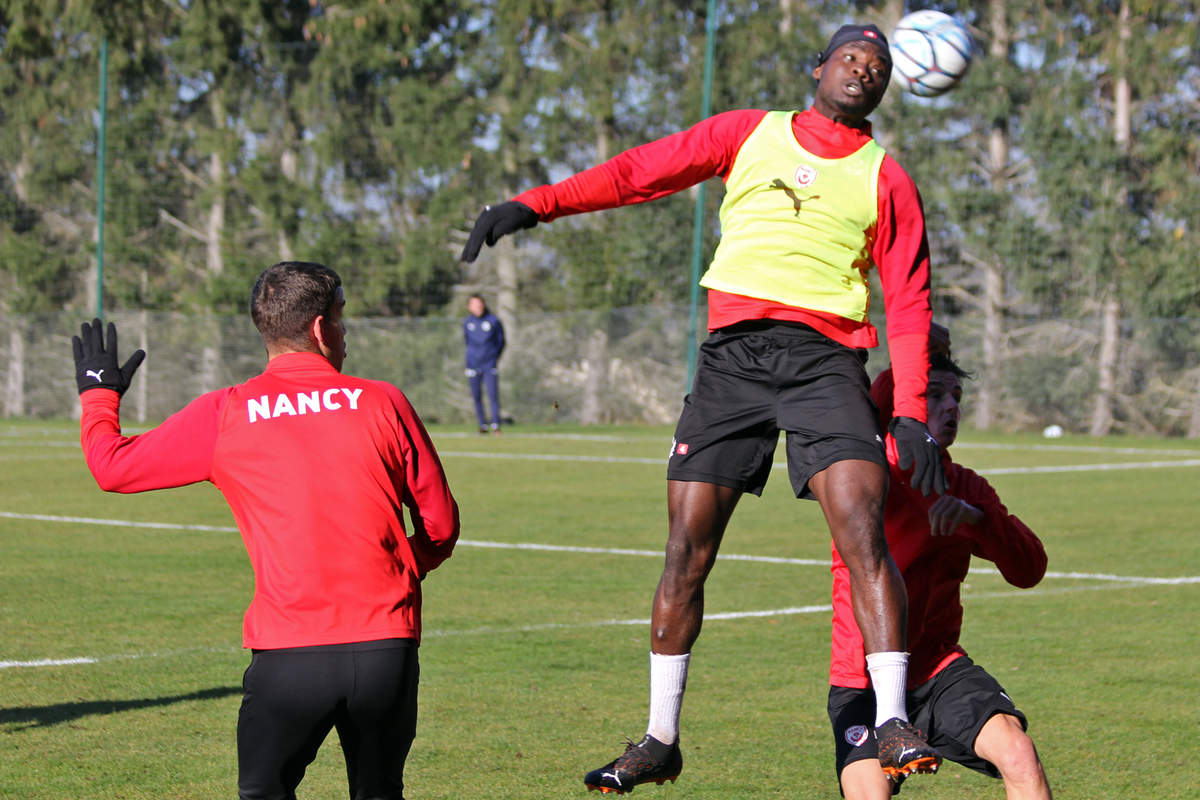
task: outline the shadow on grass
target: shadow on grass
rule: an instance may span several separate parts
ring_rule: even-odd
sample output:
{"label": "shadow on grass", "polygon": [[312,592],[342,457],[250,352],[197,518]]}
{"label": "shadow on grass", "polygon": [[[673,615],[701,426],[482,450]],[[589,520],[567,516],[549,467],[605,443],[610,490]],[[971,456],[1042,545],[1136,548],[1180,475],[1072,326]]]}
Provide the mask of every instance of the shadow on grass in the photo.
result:
{"label": "shadow on grass", "polygon": [[46,727],[69,722],[93,715],[106,715],[141,709],[170,705],[181,702],[221,699],[233,695],[242,694],[241,686],[228,686],[201,690],[185,694],[151,698],[123,700],[101,700],[28,707],[0,708],[0,725],[12,732],[39,727]]}

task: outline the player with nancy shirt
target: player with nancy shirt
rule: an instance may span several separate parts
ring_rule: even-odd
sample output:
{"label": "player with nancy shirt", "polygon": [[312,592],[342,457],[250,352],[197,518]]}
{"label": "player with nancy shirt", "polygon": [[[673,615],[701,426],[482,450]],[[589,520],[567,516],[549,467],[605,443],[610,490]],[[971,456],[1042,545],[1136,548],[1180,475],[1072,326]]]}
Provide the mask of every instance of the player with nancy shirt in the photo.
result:
{"label": "player with nancy shirt", "polygon": [[[82,410],[81,437],[87,463],[102,490],[138,492],[209,481],[223,493],[240,531],[255,577],[254,596],[244,616],[244,646],[253,650],[238,727],[239,798],[290,798],[329,729],[337,725],[347,762],[352,796],[403,799],[403,765],[415,733],[422,579],[451,555],[459,533],[458,510],[430,437],[403,392],[389,383],[342,374],[346,350],[341,279],[330,268],[304,262],[282,262],[263,272],[254,288],[250,307],[267,349],[267,368],[249,381],[202,395],[154,429],[136,436],[121,435],[119,401],[143,355],[140,350],[124,367],[117,367],[115,329],[110,322],[106,348],[99,320],[84,325],[74,344]],[[408,532],[402,519],[405,508],[412,524]]]}

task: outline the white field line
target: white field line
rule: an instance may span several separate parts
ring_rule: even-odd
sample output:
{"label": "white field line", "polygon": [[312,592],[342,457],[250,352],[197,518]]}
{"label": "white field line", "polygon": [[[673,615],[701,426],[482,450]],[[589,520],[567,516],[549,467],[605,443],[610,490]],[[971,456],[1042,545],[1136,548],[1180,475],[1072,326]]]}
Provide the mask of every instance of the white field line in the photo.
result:
{"label": "white field line", "polygon": [[1016,444],[957,442],[952,446],[956,449],[1004,450],[1011,451],[1103,453],[1138,455],[1159,455],[1200,456],[1200,450],[1192,449],[1184,449],[1117,447],[1108,447],[1100,445],[1062,445],[1040,444]]}
{"label": "white field line", "polygon": [[183,648],[163,651],[141,652],[92,657],[82,657],[51,659],[40,659],[24,661],[0,661],[0,669],[85,665],[97,664],[107,662],[169,657],[197,653],[238,653],[242,648],[232,645]]}
{"label": "white field line", "polygon": [[1200,459],[1186,459],[1188,460],[1109,463],[1095,464],[1048,466],[980,469],[976,470],[980,475],[1011,475],[1080,472],[1126,470],[1167,468],[1195,467],[1200,466]]}
{"label": "white field line", "polygon": [[[0,511],[1,518],[72,524],[83,524],[140,529],[230,533],[236,533],[238,528],[231,526],[199,525],[22,513]],[[459,539],[458,546],[499,549],[663,558],[663,551],[657,550],[560,545],[524,542],[500,542],[465,539]],[[1045,577],[1072,580],[1091,580],[1144,585],[1176,585],[1200,583],[1200,576],[1164,577],[1150,577],[1078,572],[1047,572]],[[717,555],[718,560],[805,566],[830,567],[829,560],[726,553]],[[1000,575],[995,568],[975,567],[969,572],[981,575]]]}
{"label": "white field line", "polygon": [[[989,476],[1115,471],[1129,470],[1200,467],[1200,459],[1156,460],[1154,461],[996,468],[981,468],[976,470],[979,474]],[[665,466],[667,458],[620,456],[595,456],[572,454],[545,454],[439,450],[439,455],[444,458],[450,457],[487,460],[619,464]],[[0,461],[13,461],[52,460],[80,458],[79,454],[62,449],[58,452],[34,454],[0,453]],[[32,442],[23,446],[77,449],[77,443]],[[772,466],[773,471],[787,469],[786,461],[776,461]],[[0,447],[10,446],[16,443],[0,441]],[[1127,450],[1131,454],[1150,452]],[[1177,451],[1156,451],[1173,454]],[[1098,452],[1104,452],[1099,448],[1093,448]]]}
{"label": "white field line", "polygon": [[0,440],[0,446],[9,447],[48,447],[81,449],[78,439],[72,440],[42,439],[26,439],[24,440]]}
{"label": "white field line", "polygon": [[[1102,581],[1104,585],[967,594],[965,599],[1044,595],[1070,591],[1106,589],[1127,585],[1179,585],[1200,583],[1200,576],[1162,578],[1090,573],[1050,571],[1045,578]],[[141,529],[236,533],[236,527],[151,522],[37,514],[28,514],[0,511],[0,518],[19,519],[56,523],[85,524]],[[980,470],[981,474],[1000,475],[1200,466],[1200,459],[1185,460],[1004,468]],[[662,551],[460,540],[459,544],[467,547],[632,556],[662,558]],[[0,669],[94,664],[106,661],[159,657],[194,652],[236,652],[237,648],[190,648],[186,650],[105,656],[21,661],[0,661]],[[468,458],[646,464],[662,464],[666,459],[622,457],[442,451],[441,455]],[[557,623],[512,627],[484,627],[461,631],[429,631],[425,636],[436,637],[649,624],[649,619],[612,620],[567,624]],[[1116,453],[1130,455],[1193,455],[1196,451],[1056,445],[1012,445],[959,443],[960,448]],[[767,610],[706,614],[704,620],[726,620],[830,612],[831,606],[823,605]],[[735,554],[720,554],[720,560],[828,567],[829,561]],[[517,434],[522,437],[590,441],[626,441],[622,437],[598,435],[556,434]],[[1,446],[78,447],[75,441],[0,441]],[[1000,575],[994,568],[979,567],[970,569],[971,574]],[[452,434],[437,437],[470,438],[467,434]],[[784,468],[786,464],[776,463],[775,468]]]}
{"label": "white field line", "polygon": [[[460,630],[426,630],[422,638],[431,639],[486,635],[501,635],[600,628],[616,626],[648,626],[652,622],[649,618],[613,619],[576,623],[546,623],[516,626],[484,626]],[[235,646],[190,648],[156,652],[144,652],[103,656],[19,661],[0,661],[0,669],[87,665],[111,662],[176,656],[197,653],[235,653],[242,649]],[[1093,585],[973,593],[965,592],[962,599],[967,603],[981,599],[997,599],[1035,597],[1086,591],[1097,591],[1120,587],[1112,584]],[[708,613],[703,618],[705,622],[738,620],[752,618],[765,618],[824,613],[832,613],[832,605],[812,605],[765,610]]]}
{"label": "white field line", "polygon": [[[1200,467],[1200,459],[1180,459],[1155,461],[1043,466],[977,469],[980,475],[1011,475],[1126,470],[1157,468],[1181,468]],[[487,452],[475,451],[452,451],[440,450],[440,456],[478,459],[556,462],[661,465],[665,467],[667,461],[666,457],[658,458],[619,456],[600,456]],[[771,468],[775,470],[787,469],[786,461],[776,461]]]}
{"label": "white field line", "polygon": [[666,456],[658,458],[622,456],[597,456],[557,454],[511,453],[472,451],[450,451],[439,449],[438,452],[441,457],[452,457],[503,460],[514,460],[558,462],[632,464],[661,465],[665,467],[667,460]]}

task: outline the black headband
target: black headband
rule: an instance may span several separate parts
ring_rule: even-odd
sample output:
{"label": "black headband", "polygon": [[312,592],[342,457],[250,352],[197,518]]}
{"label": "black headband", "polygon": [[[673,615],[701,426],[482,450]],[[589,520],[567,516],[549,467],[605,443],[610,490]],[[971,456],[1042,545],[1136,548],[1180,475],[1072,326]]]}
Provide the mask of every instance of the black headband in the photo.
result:
{"label": "black headband", "polygon": [[866,25],[844,25],[834,34],[826,48],[817,56],[817,65],[823,64],[832,54],[836,49],[850,42],[863,41],[876,45],[882,52],[884,58],[891,64],[889,45],[886,36],[873,24]]}

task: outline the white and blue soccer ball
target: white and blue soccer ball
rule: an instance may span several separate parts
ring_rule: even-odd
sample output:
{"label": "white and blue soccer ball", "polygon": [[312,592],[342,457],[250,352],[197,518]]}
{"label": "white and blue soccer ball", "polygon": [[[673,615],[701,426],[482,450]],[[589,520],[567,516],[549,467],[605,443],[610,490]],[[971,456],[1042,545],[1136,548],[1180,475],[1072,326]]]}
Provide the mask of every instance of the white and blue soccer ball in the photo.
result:
{"label": "white and blue soccer ball", "polygon": [[904,16],[891,34],[890,49],[893,62],[892,81],[905,90],[922,97],[938,96],[954,88],[966,74],[970,66],[974,49],[974,43],[966,27],[953,17],[935,10],[919,10]]}

